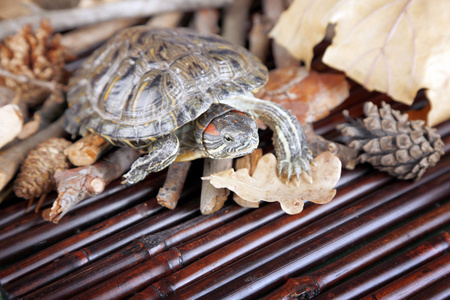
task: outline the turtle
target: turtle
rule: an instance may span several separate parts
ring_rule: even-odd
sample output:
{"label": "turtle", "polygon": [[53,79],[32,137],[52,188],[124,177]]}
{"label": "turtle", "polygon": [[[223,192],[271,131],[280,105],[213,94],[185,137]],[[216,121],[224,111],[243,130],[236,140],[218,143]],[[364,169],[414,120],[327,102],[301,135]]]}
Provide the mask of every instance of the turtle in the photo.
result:
{"label": "turtle", "polygon": [[68,107],[65,113],[64,129],[73,136],[94,133],[99,135],[115,146],[123,146],[138,149],[145,154],[136,160],[124,177],[124,183],[133,184],[143,179],[150,173],[162,170],[175,161],[188,161],[203,157],[218,159],[239,157],[250,153],[257,148],[259,141],[256,119],[260,119],[274,132],[273,139],[279,175],[288,180],[294,175],[298,178],[304,169],[309,174],[309,165],[313,158],[307,146],[304,132],[296,117],[281,106],[269,101],[257,99],[254,95],[268,81],[268,69],[259,59],[243,47],[231,43],[218,35],[198,32],[187,28],[149,28],[145,26],[136,26],[122,30],[94,52],[71,77],[67,94]]}

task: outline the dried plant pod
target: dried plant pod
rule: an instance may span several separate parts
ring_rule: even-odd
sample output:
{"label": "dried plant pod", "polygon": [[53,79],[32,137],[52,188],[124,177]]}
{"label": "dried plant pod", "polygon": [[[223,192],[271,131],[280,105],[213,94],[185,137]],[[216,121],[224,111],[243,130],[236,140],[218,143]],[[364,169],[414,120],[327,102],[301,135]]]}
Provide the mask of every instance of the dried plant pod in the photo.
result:
{"label": "dried plant pod", "polygon": [[27,199],[33,199],[38,198],[52,191],[55,187],[54,172],[59,169],[66,169],[69,167],[69,163],[62,151],[72,143],[62,138],[51,138],[46,141],[38,145],[35,149],[30,151],[21,167],[13,186],[16,196]]}
{"label": "dried plant pod", "polygon": [[227,188],[233,191],[246,201],[253,202],[265,201],[270,202],[279,202],[283,211],[289,214],[299,214],[303,209],[303,199],[318,204],[327,203],[333,199],[337,190],[332,188],[337,184],[341,174],[341,161],[329,151],[322,153],[315,158],[316,165],[311,165],[311,175],[314,183],[310,183],[309,175],[303,174],[300,178],[300,182],[295,182],[296,178],[285,184],[278,178],[276,168],[277,161],[275,156],[270,153],[265,155],[260,159],[253,175],[249,176],[248,169],[242,169],[235,171],[231,169],[202,178],[204,180],[209,180],[211,184],[217,188]]}
{"label": "dried plant pod", "polygon": [[[64,67],[65,62],[68,57],[65,47],[60,43],[60,34],[53,34],[53,30],[48,21],[42,21],[40,28],[33,32],[30,26],[25,26],[15,35],[5,38],[4,42],[0,44],[0,68],[8,71],[13,74],[26,76],[27,78],[45,81],[63,82],[65,75]],[[43,87],[24,82],[20,82],[13,78],[4,77],[0,77],[0,86],[5,86],[20,93],[22,100],[32,106],[39,105],[48,96],[50,91]]]}
{"label": "dried plant pod", "polygon": [[425,126],[424,120],[409,120],[407,114],[402,114],[400,111],[392,109],[391,106],[383,102],[381,109],[370,102],[366,102],[364,106],[364,113],[366,117],[355,121],[348,116],[348,112],[345,113],[349,123],[341,124],[336,127],[344,137],[344,142],[350,147],[360,152],[357,159],[358,163],[369,163],[379,170],[389,173],[390,175],[404,180],[421,178],[425,171],[436,164],[444,153],[444,144],[440,136],[435,129]]}

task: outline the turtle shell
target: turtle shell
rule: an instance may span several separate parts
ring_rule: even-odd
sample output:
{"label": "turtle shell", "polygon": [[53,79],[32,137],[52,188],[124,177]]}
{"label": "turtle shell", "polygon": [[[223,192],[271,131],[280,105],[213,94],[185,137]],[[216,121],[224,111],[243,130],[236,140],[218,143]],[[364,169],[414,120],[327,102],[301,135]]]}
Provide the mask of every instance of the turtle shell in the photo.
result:
{"label": "turtle shell", "polygon": [[135,147],[144,146],[148,142],[173,131],[198,117],[213,104],[230,97],[255,92],[266,83],[268,75],[267,68],[253,55],[244,48],[233,44],[216,35],[199,33],[185,28],[169,29],[150,29],[144,26],[138,26],[121,31],[89,57],[71,79],[69,83],[68,100],[69,108],[66,112],[65,130],[73,134],[91,131],[99,134],[116,144],[125,144]]}

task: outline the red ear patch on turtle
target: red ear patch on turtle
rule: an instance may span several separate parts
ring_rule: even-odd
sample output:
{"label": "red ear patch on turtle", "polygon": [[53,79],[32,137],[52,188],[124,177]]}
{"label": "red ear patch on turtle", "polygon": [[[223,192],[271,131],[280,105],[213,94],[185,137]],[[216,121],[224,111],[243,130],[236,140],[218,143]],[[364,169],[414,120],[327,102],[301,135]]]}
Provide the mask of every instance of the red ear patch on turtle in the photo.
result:
{"label": "red ear patch on turtle", "polygon": [[220,135],[220,133],[215,126],[211,122],[206,128],[204,132],[209,134],[212,135],[216,136]]}

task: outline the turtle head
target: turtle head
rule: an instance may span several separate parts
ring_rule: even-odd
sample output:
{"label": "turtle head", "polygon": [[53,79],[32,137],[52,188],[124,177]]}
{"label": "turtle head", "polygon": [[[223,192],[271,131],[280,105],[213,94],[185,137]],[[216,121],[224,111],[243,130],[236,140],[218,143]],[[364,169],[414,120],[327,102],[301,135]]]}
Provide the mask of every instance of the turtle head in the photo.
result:
{"label": "turtle head", "polygon": [[230,110],[224,114],[218,116],[211,120],[205,128],[203,132],[202,143],[205,151],[208,156],[212,158],[232,158],[247,155],[257,148],[259,141],[258,130],[256,122],[253,117],[245,113],[234,110]]}

